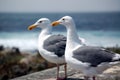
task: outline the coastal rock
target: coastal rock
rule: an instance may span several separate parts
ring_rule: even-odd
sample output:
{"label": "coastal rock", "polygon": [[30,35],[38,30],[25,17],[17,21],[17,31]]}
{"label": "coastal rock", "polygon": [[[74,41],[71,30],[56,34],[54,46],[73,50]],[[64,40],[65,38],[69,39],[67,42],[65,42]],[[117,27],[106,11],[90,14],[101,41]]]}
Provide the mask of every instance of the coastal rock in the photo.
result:
{"label": "coastal rock", "polygon": [[22,69],[20,65],[16,65],[12,67],[12,74],[16,75],[16,77],[24,75],[28,74],[27,73],[27,69],[23,68]]}
{"label": "coastal rock", "polygon": [[4,46],[2,45],[0,45],[0,51],[4,50]]}
{"label": "coastal rock", "polygon": [[20,53],[20,52],[19,48],[15,47],[12,48],[13,53]]}
{"label": "coastal rock", "polygon": [[4,75],[0,77],[0,80],[8,80],[9,79],[8,75]]}
{"label": "coastal rock", "polygon": [[[20,77],[12,79],[10,80],[55,80],[56,74],[56,68],[57,67],[53,68],[41,71],[30,74]],[[120,75],[119,77],[120,73],[120,65],[116,65],[118,66],[114,66],[105,71],[103,74],[99,75],[98,74],[97,80],[120,80]],[[68,66],[68,76],[67,80],[84,80],[83,77],[84,75],[79,71],[77,71],[73,69]],[[64,75],[64,71],[62,70],[64,70],[62,65],[61,67],[60,76],[64,76],[63,73]]]}
{"label": "coastal rock", "polygon": [[[3,47],[2,51],[0,51],[0,80],[7,80],[13,78],[14,78],[16,79],[12,79],[14,80],[46,80],[44,79],[49,80],[56,77],[56,68],[52,68],[50,67],[54,67],[57,65],[48,62],[43,58],[42,57],[39,53],[40,52],[31,52],[31,55],[30,52],[24,52],[19,50],[19,48],[15,47],[11,48],[7,47]],[[104,80],[106,79],[103,79],[104,78],[107,76],[108,76],[108,78],[106,80],[114,80],[120,80],[120,77],[117,75],[120,75],[120,65],[118,66],[116,66],[111,68],[107,70],[107,73],[106,73],[101,76],[100,75],[100,80],[101,80],[102,77],[102,79],[102,80]],[[78,72],[74,70],[69,67],[68,68],[68,78],[69,76],[68,80],[81,80],[83,78],[83,74],[80,72]],[[113,50],[111,51],[119,52],[120,54],[120,48],[109,48]],[[61,76],[63,76],[64,70],[62,65],[62,70],[60,72]],[[23,76],[21,75],[27,75],[22,77],[21,77],[18,76]],[[110,75],[110,79],[109,78],[109,74]],[[16,78],[15,78],[16,77],[18,77],[20,78]],[[52,69],[47,69],[50,68]],[[46,69],[48,70],[43,70]],[[31,74],[29,73],[33,73]],[[28,74],[30,75],[28,75],[26,74]],[[44,71],[41,71],[42,70]],[[40,72],[37,72],[38,71]]]}

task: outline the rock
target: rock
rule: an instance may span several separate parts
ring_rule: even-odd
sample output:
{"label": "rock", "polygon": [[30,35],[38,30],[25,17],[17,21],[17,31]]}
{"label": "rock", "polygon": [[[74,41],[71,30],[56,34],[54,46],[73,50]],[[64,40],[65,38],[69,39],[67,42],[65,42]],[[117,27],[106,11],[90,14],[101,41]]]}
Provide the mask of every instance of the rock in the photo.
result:
{"label": "rock", "polygon": [[4,56],[0,56],[0,65],[3,65],[4,61]]}
{"label": "rock", "polygon": [[9,79],[8,75],[6,75],[2,76],[2,78],[0,80],[8,80]]}
{"label": "rock", "polygon": [[20,76],[25,75],[27,74],[27,70],[29,69],[23,68],[19,65],[16,65],[12,67],[12,75],[13,73],[16,77]]}
{"label": "rock", "polygon": [[15,47],[12,48],[13,53],[20,53],[20,52],[19,48]]}
{"label": "rock", "polygon": [[37,70],[42,70],[46,69],[46,65],[42,63],[43,64],[40,64],[36,65]]}
{"label": "rock", "polygon": [[2,45],[0,45],[0,51],[4,50],[4,46]]}
{"label": "rock", "polygon": [[28,58],[24,58],[22,59],[21,59],[19,63],[22,64],[28,65],[30,62]]}
{"label": "rock", "polygon": [[[27,75],[20,77],[11,80],[55,80],[55,77],[56,77],[56,70],[57,70],[56,67],[55,68],[47,69],[47,70],[39,71],[39,72],[37,72]],[[113,67],[105,71],[102,75],[98,75],[97,80],[120,80],[120,76],[119,75],[120,75],[120,66],[118,65],[117,67],[119,67],[119,68],[117,68],[117,70],[115,69],[116,71],[114,71],[114,69],[111,69],[116,67]],[[84,80],[83,77],[84,76],[80,71],[77,71],[73,69],[68,66],[68,71],[67,71],[68,72],[68,77],[67,80]],[[61,66],[60,76],[64,76],[64,71],[63,70],[64,70],[63,66]],[[109,73],[109,70],[113,70],[114,73],[112,73],[111,72]]]}

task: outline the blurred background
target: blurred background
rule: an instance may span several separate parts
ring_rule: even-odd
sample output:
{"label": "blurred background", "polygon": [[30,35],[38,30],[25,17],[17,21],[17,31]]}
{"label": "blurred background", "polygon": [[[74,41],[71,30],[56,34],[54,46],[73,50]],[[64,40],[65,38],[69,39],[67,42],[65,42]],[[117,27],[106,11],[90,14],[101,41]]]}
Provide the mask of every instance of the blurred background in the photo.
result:
{"label": "blurred background", "polygon": [[[54,64],[49,63],[42,58],[39,54],[37,50],[37,39],[40,32],[40,28],[37,28],[32,31],[28,31],[27,28],[30,25],[34,23],[40,18],[46,17],[50,19],[52,21],[57,20],[62,17],[67,15],[72,16],[75,21],[79,36],[80,36],[86,40],[86,45],[98,46],[115,49],[118,48],[119,50],[120,42],[120,0],[0,0],[0,79],[3,80],[16,77],[19,76],[44,69],[55,66]],[[53,30],[54,35],[55,34],[62,34],[66,35],[66,30],[63,26],[62,28],[59,24],[59,27],[55,27]]]}

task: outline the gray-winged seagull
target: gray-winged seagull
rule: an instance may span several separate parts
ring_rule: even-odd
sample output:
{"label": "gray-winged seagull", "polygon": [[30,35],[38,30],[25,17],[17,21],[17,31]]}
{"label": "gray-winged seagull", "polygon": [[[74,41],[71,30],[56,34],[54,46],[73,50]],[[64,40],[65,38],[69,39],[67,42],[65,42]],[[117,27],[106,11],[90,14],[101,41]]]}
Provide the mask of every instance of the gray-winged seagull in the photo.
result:
{"label": "gray-winged seagull", "polygon": [[118,54],[116,54],[111,51],[109,51],[103,48],[99,47],[87,46],[83,46],[79,41],[79,37],[78,37],[74,21],[73,21],[72,17],[68,16],[64,16],[66,17],[63,17],[57,21],[53,22],[52,25],[52,26],[56,26],[56,25],[60,24],[65,26],[67,30],[67,40],[66,44],[65,57],[67,64],[71,66],[73,68],[77,70],[78,70],[82,71],[85,75],[85,79],[88,79],[88,77],[92,77],[93,79],[93,80],[97,79],[94,77],[98,74],[100,74],[105,70],[113,65],[118,64],[116,63],[120,63],[120,55]]}
{"label": "gray-winged seagull", "polygon": [[[58,64],[57,65],[57,80],[65,80],[63,79],[67,78],[67,68],[66,68],[67,66],[65,60],[64,55],[66,44],[66,37],[62,35],[54,35],[50,32],[52,31],[52,27],[50,25],[51,21],[47,18],[42,18],[40,19],[35,23],[27,28],[30,30],[32,30],[32,29],[37,27],[41,28],[41,32],[38,39],[38,49],[42,57],[46,59],[48,61],[52,63]],[[60,78],[59,75],[59,66],[60,64],[64,64],[65,73],[65,77],[64,78]]]}

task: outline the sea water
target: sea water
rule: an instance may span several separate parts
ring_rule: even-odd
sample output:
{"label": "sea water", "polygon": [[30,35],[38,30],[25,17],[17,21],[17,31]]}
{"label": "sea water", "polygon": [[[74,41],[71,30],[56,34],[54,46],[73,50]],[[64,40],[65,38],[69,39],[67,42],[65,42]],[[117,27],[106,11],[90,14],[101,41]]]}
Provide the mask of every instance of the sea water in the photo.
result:
{"label": "sea water", "polygon": [[[27,27],[35,22],[40,18],[43,17],[47,17],[53,21],[58,19],[62,17],[63,16],[68,15],[72,16],[75,21],[76,26],[78,35],[83,38],[85,39],[85,43],[86,45],[97,46],[108,47],[112,47],[117,45],[118,47],[120,44],[120,13],[0,13],[0,45],[4,45],[6,47],[17,47],[21,49],[22,50],[33,50],[37,49],[38,37],[41,29],[38,28],[33,30],[34,31],[29,31],[28,32]],[[62,34],[66,36],[66,31],[65,27],[64,27],[60,25],[60,26],[54,28],[53,30],[53,34]]]}

